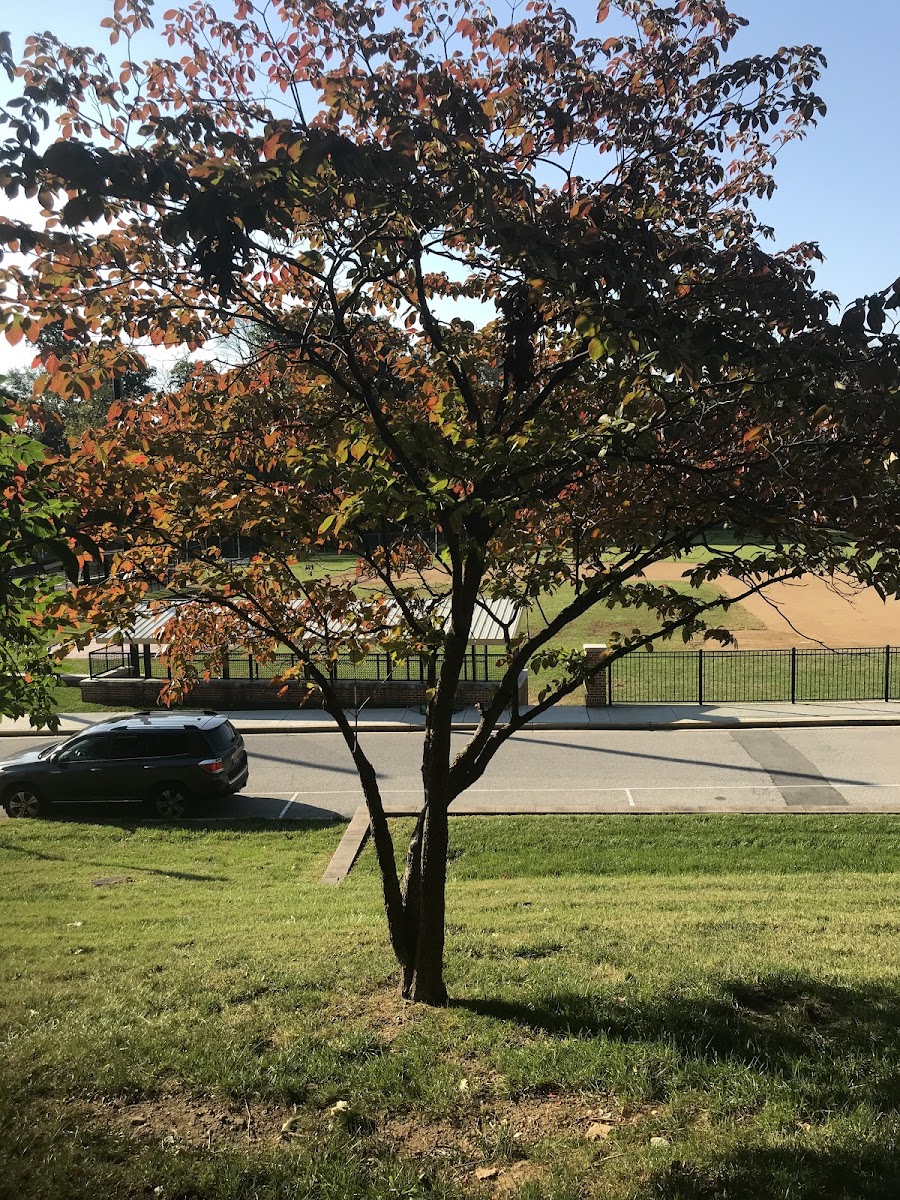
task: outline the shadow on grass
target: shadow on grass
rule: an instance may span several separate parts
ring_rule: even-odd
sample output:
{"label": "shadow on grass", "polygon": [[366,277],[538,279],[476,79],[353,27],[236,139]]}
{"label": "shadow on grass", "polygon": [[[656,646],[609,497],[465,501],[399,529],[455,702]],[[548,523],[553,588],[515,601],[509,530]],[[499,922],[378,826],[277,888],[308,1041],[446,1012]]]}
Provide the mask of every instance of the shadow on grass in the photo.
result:
{"label": "shadow on grass", "polygon": [[[145,866],[114,864],[81,859],[79,861],[99,869],[127,869],[146,874],[151,874],[193,882],[227,882],[229,877],[218,875],[189,873],[170,869],[162,869]],[[0,839],[0,850],[26,858],[50,861],[67,862],[72,861],[74,856],[52,854],[27,847],[11,845]]]}
{"label": "shadow on grass", "polygon": [[900,1152],[890,1147],[860,1145],[825,1149],[754,1147],[738,1149],[728,1158],[702,1164],[675,1161],[653,1175],[642,1194],[668,1200],[781,1200],[788,1196],[793,1200],[883,1200],[900,1195]]}
{"label": "shadow on grass", "polygon": [[[292,819],[282,819],[255,814],[245,816],[232,814],[220,815],[198,809],[196,815],[188,814],[176,820],[167,820],[135,813],[130,819],[125,815],[129,808],[134,812],[134,806],[121,806],[123,812],[110,811],[117,806],[84,805],[65,811],[52,809],[42,820],[55,824],[80,826],[89,825],[117,828],[130,833],[142,828],[154,830],[178,830],[201,833],[224,832],[246,833],[265,832],[302,832],[310,830],[324,830],[347,825],[349,817],[326,810],[316,810],[316,815],[299,815]],[[36,855],[36,857],[54,857],[50,855]]]}
{"label": "shadow on grass", "polygon": [[844,987],[805,977],[772,976],[750,983],[724,980],[710,989],[670,990],[654,997],[620,1000],[604,995],[560,994],[535,1003],[483,999],[457,1000],[455,1005],[497,1020],[510,1022],[560,1038],[601,1038],[626,1043],[661,1043],[674,1047],[685,1065],[694,1062],[739,1065],[786,1084],[798,1104],[810,1114],[832,1113],[870,1104],[877,1112],[900,1110],[900,990],[877,985]]}
{"label": "shadow on grass", "polygon": [[[168,822],[149,818],[145,821],[126,821],[109,817],[108,808],[103,817],[93,817],[85,813],[63,816],[53,815],[46,819],[62,825],[69,824],[81,826],[86,824],[119,829],[123,832],[133,834],[143,826],[153,830],[182,831],[192,834],[217,833],[251,833],[256,832],[296,834],[311,830],[320,830],[346,826],[346,819],[306,820],[283,821],[252,819],[192,819]],[[186,872],[167,868],[158,868],[133,862],[85,860],[77,850],[68,855],[44,851],[27,844],[19,845],[0,837],[0,852],[40,861],[70,862],[74,861],[106,871],[124,870],[193,882],[230,882],[228,875]]]}

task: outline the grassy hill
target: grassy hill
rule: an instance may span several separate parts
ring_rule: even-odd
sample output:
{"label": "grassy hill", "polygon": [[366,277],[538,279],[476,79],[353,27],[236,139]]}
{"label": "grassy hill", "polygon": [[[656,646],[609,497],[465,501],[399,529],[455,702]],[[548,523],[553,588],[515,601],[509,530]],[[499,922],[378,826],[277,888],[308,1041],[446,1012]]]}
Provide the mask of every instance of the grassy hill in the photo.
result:
{"label": "grassy hill", "polygon": [[0,1015],[5,1057],[0,1078],[0,1195],[47,1200],[129,1197],[379,1200],[522,1196],[531,1200],[607,1200],[876,1199],[900,1189],[900,1006],[899,835],[892,816],[454,818],[448,912],[448,980],[453,1002],[443,1011],[406,1006],[397,998],[375,874],[367,854],[343,886],[327,889],[316,882],[342,832],[341,826],[143,826],[130,823],[8,822],[0,827]]}

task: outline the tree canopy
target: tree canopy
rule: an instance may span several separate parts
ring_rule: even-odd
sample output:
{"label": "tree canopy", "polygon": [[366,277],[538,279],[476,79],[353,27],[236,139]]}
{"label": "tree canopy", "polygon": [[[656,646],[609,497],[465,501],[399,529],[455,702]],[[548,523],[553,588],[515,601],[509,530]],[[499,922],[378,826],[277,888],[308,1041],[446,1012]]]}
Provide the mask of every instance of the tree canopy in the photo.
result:
{"label": "tree canopy", "polygon": [[0,484],[4,500],[0,508],[0,715],[7,717],[29,717],[36,726],[57,726],[53,689],[58,677],[50,656],[51,640],[69,636],[72,628],[51,611],[54,606],[35,569],[37,560],[46,555],[61,559],[71,578],[77,578],[78,563],[70,545],[68,519],[76,505],[62,496],[51,475],[49,458],[44,447],[21,428],[27,422],[4,380],[0,379]]}
{"label": "tree canopy", "polygon": [[[288,645],[347,740],[366,796],[405,995],[440,1001],[448,804],[484,772],[498,746],[599,668],[580,653],[547,649],[555,633],[596,604],[635,603],[653,615],[653,631],[620,636],[601,663],[676,636],[729,636],[716,625],[721,604],[643,579],[648,564],[687,552],[725,522],[738,537],[773,547],[749,560],[718,552],[689,575],[695,585],[729,572],[751,593],[804,571],[844,572],[889,593],[898,590],[898,346],[891,315],[900,305],[897,283],[837,314],[835,297],[815,288],[815,244],[776,250],[759,212],[773,189],[777,154],[825,112],[815,89],[824,58],[809,45],[741,59],[733,53],[743,20],[712,0],[602,0],[588,29],[542,0],[504,19],[481,3],[238,1],[227,18],[199,2],[161,14],[172,58],[139,60],[136,49],[153,13],[142,0],[117,0],[103,27],[128,56],[123,65],[45,34],[29,39],[0,160],[0,186],[37,198],[44,221],[0,223],[11,257],[3,271],[6,338],[37,342],[48,325],[62,330],[64,342],[42,357],[47,387],[60,396],[88,395],[109,377],[140,368],[140,340],[191,352],[252,328],[241,361],[200,367],[171,391],[116,405],[59,474],[99,543],[122,542],[108,585],[78,593],[94,621],[128,612],[142,596],[141,570],[192,601],[170,631],[175,694],[197,654],[212,662],[229,639],[249,639],[262,656]],[[423,757],[423,807],[400,879],[375,772],[329,685],[328,662],[374,646],[432,662]],[[573,597],[542,630],[508,641],[502,678],[466,748],[451,756],[451,717],[474,614],[486,597],[507,596],[521,605],[570,585]],[[307,578],[302,563],[327,543],[358,555],[367,599],[349,582]],[[537,706],[519,711],[515,683],[526,664],[551,670]],[[227,564],[212,546],[240,531],[261,547],[249,565]],[[54,114],[56,140],[41,131]]]}

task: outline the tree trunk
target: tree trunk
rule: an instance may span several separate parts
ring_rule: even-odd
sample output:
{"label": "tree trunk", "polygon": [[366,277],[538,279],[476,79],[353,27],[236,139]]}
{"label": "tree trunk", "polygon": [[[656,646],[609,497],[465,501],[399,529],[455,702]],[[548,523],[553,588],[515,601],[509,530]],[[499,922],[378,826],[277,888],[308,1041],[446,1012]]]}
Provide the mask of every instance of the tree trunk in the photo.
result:
{"label": "tree trunk", "polygon": [[410,847],[410,853],[404,885],[404,894],[409,942],[408,956],[402,972],[402,996],[412,1001],[441,1006],[447,1002],[447,993],[443,978],[445,894],[448,844],[448,812],[443,797],[426,796],[426,805]]}

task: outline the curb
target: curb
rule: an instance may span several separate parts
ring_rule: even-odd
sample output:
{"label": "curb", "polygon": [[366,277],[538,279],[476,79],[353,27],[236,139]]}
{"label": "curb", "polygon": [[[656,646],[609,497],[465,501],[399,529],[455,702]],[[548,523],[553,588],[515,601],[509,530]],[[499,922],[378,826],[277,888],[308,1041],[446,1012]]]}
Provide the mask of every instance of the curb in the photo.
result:
{"label": "curb", "polygon": [[322,884],[338,884],[346,878],[370,836],[370,820],[366,805],[357,808],[347,827],[341,840],[320,880]]}

